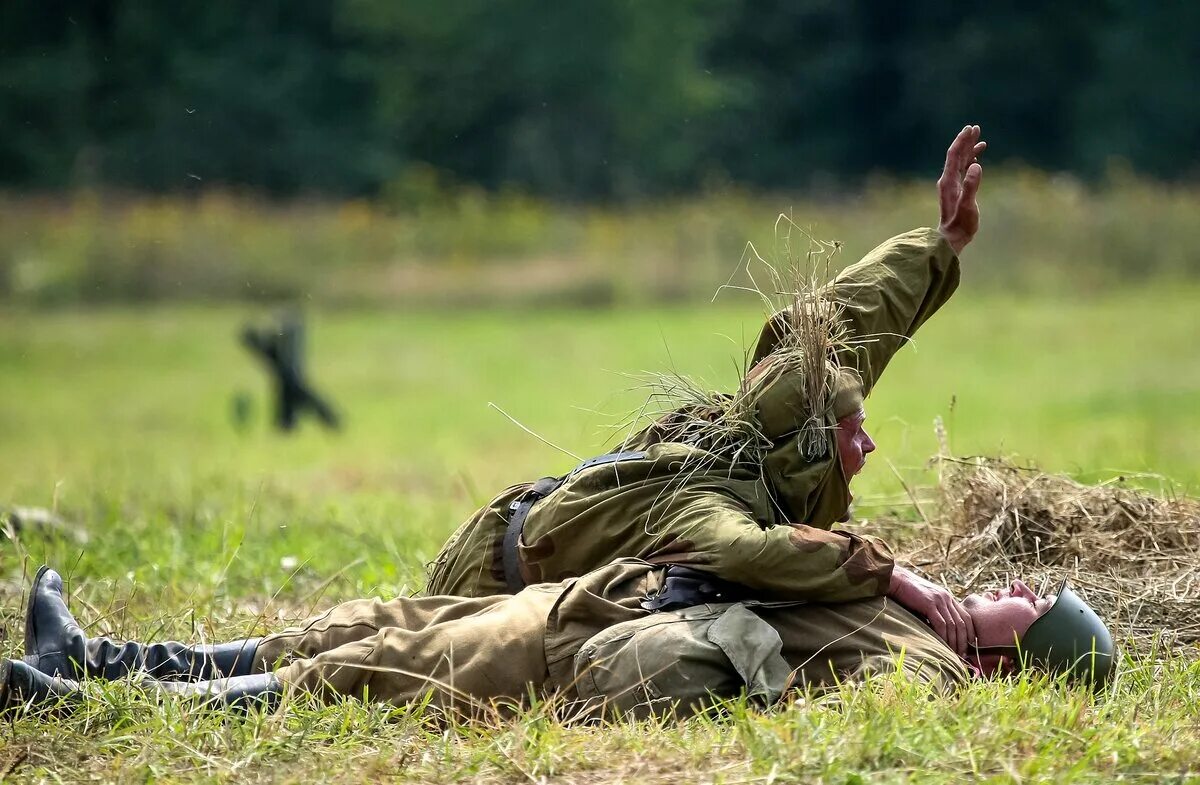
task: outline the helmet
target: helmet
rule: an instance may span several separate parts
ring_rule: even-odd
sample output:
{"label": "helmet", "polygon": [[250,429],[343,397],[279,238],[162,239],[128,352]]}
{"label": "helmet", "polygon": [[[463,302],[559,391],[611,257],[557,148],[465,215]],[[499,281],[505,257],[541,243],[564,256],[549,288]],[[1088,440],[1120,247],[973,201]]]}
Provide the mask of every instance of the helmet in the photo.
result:
{"label": "helmet", "polygon": [[1096,684],[1103,684],[1109,679],[1115,667],[1115,647],[1111,633],[1092,608],[1085,603],[1068,585],[1065,578],[1059,587],[1054,605],[1032,624],[1019,643],[1023,657],[1029,664],[1042,667],[1052,673],[1068,673],[1072,678]]}
{"label": "helmet", "polygon": [[1018,646],[999,646],[977,647],[981,654],[1006,654],[1014,657],[1021,667],[1032,667],[1042,669],[1053,674],[1066,673],[1070,678],[1099,686],[1107,682],[1115,669],[1116,653],[1112,635],[1102,620],[1069,586],[1066,579],[1060,584],[1054,604],[1032,624],[1021,639]]}

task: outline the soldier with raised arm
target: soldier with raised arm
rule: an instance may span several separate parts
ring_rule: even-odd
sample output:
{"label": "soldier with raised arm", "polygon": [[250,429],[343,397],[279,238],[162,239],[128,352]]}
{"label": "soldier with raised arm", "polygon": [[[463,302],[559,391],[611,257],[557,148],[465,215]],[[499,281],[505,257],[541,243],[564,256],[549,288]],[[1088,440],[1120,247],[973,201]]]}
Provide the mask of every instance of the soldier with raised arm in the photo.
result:
{"label": "soldier with raised arm", "polygon": [[942,687],[1031,665],[1101,684],[1116,666],[1109,630],[1068,586],[1042,597],[1021,583],[961,600],[895,563],[883,542],[832,527],[849,516],[849,484],[875,446],[864,429],[863,403],[893,355],[952,294],[958,282],[958,255],[978,230],[980,129],[968,125],[951,144],[940,185],[940,228],[915,230],[887,242],[818,291],[802,291],[768,321],[739,390],[669,413],[625,441],[617,452],[586,461],[567,475],[509,489],[459,529],[433,567],[425,597],[351,600],[289,629],[214,645],[124,642],[87,634],[68,611],[58,574],[44,568],[35,579],[26,616],[25,659],[0,661],[0,709],[81,699],[79,679],[141,677],[156,691],[234,703],[273,701],[288,691],[408,703],[432,695],[435,704],[459,709],[496,700],[517,701],[534,690],[622,710],[691,708],[707,697],[747,693],[773,702],[794,685],[820,688],[894,669]]}
{"label": "soldier with raised arm", "polygon": [[[954,649],[964,653],[971,619],[944,589],[895,564],[888,547],[878,539],[833,527],[848,518],[851,480],[875,446],[864,427],[864,402],[893,356],[953,294],[959,282],[959,255],[979,230],[978,194],[983,173],[977,157],[986,149],[978,126],[964,126],[950,146],[938,185],[939,227],[913,230],[885,242],[816,293],[819,308],[800,296],[768,319],[752,356],[752,366],[737,393],[667,415],[627,440],[613,453],[586,461],[566,475],[508,488],[455,531],[431,566],[426,593],[478,596],[517,591],[528,583],[560,580],[587,572],[623,556],[693,569],[746,588],[757,596],[778,600],[843,601],[888,595],[926,617]],[[724,432],[744,435],[715,445],[705,429],[690,427],[699,417],[722,422]]]}

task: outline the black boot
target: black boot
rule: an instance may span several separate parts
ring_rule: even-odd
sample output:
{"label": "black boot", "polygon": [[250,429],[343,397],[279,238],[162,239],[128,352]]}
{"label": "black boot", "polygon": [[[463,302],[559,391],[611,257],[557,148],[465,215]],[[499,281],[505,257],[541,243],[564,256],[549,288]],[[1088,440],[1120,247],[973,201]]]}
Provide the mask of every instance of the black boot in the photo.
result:
{"label": "black boot", "polygon": [[189,698],[199,698],[203,703],[216,706],[221,705],[247,709],[252,708],[271,709],[277,706],[282,695],[282,685],[272,672],[211,680],[190,682],[158,681],[152,682],[153,687],[161,693]]}
{"label": "black boot", "polygon": [[0,714],[25,709],[45,708],[52,703],[67,708],[77,701],[79,694],[79,686],[77,682],[43,673],[24,662],[18,660],[2,659],[0,663]]}
{"label": "black boot", "polygon": [[[0,716],[13,712],[54,708],[69,710],[79,702],[81,693],[77,682],[60,677],[48,675],[19,660],[2,659],[0,663]],[[253,708],[271,709],[277,706],[282,694],[282,686],[272,672],[196,682],[151,681],[147,684],[161,695],[174,695],[186,698],[200,698],[205,704],[246,709]]]}
{"label": "black boot", "polygon": [[77,679],[84,676],[112,679],[122,678],[133,672],[144,672],[155,678],[211,679],[252,674],[259,638],[212,645],[189,645],[177,642],[142,644],[134,642],[119,642],[106,638],[88,638],[67,607],[62,594],[62,577],[48,566],[42,566],[35,575],[27,609],[25,637],[25,662],[43,673]]}

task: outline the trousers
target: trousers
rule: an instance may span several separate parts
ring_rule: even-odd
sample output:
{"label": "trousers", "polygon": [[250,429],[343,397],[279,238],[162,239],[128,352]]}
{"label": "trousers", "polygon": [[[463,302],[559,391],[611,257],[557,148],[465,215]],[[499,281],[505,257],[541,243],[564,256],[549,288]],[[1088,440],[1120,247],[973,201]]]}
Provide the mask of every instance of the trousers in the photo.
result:
{"label": "trousers", "polygon": [[534,584],[516,594],[474,598],[443,596],[353,600],[337,606],[297,626],[263,638],[255,655],[258,668],[273,669],[284,686],[331,698],[349,696],[401,705],[426,700],[438,707],[469,711],[484,705],[515,704],[534,694],[557,694],[611,713],[691,712],[712,700],[744,693],[769,704],[793,688],[822,689],[896,670],[946,690],[971,676],[964,663],[918,618],[885,597],[831,604],[741,602],[709,604],[665,612],[646,611],[639,601],[662,588],[665,568],[629,558],[560,584]]}

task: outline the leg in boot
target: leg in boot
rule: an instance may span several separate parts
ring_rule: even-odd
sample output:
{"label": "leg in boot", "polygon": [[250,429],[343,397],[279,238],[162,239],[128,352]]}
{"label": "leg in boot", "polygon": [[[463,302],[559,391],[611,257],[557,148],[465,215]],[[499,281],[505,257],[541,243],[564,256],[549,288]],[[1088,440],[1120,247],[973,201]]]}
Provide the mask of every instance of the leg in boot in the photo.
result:
{"label": "leg in boot", "polygon": [[88,638],[66,606],[61,575],[44,565],[35,576],[27,608],[25,638],[25,662],[46,674],[74,679],[89,676],[110,679],[122,678],[135,671],[143,671],[155,677],[208,679],[254,673],[258,638],[213,645],[191,645],[175,642],[153,644],[123,643],[106,638]]}
{"label": "leg in boot", "polygon": [[273,673],[262,673],[193,682],[154,681],[149,684],[160,694],[200,699],[202,703],[215,706],[228,706],[246,709],[252,708],[271,709],[277,706],[282,695],[282,685]]}
{"label": "leg in boot", "polygon": [[[5,659],[0,661],[0,716],[13,712],[74,708],[78,704],[81,694],[78,683],[58,676],[50,676],[22,661]],[[273,673],[266,673],[231,677],[209,681],[191,682],[150,681],[157,694],[199,698],[206,703],[247,708],[253,707],[270,708],[276,705],[282,693],[280,684]]]}
{"label": "leg in boot", "polygon": [[23,661],[4,659],[0,662],[0,715],[15,711],[30,710],[54,707],[68,708],[78,700],[79,688],[76,682],[63,678],[42,673]]}
{"label": "leg in boot", "polygon": [[148,644],[133,642],[119,643],[107,638],[92,638],[87,641],[85,662],[87,675],[108,679],[117,679],[136,673],[143,673],[157,679],[188,680],[207,680],[265,672],[261,662],[256,660],[257,639],[248,639],[219,644],[187,644],[172,641]]}

